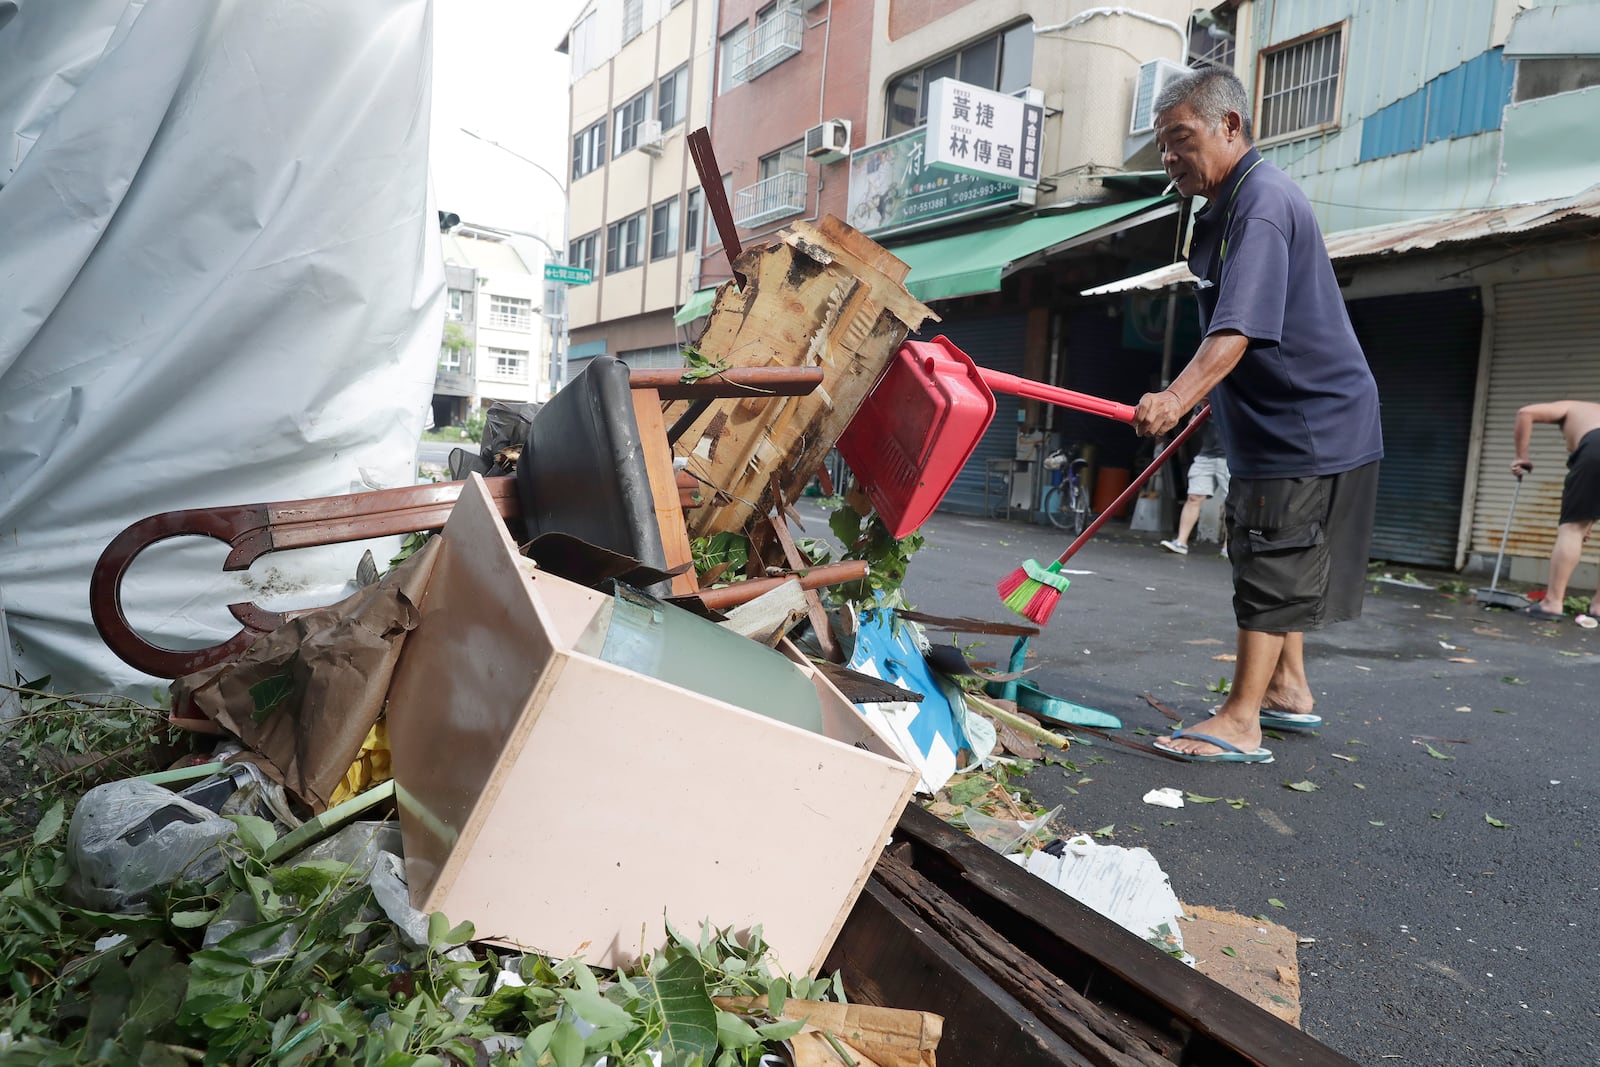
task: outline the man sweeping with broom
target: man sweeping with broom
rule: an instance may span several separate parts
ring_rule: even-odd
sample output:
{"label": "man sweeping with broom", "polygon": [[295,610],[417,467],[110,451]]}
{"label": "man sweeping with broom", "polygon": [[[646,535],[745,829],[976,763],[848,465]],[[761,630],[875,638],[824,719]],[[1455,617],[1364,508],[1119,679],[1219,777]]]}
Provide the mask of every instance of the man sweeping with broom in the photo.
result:
{"label": "man sweeping with broom", "polygon": [[1170,84],[1158,98],[1155,128],[1164,167],[1182,196],[1204,196],[1209,205],[1197,217],[1188,262],[1197,278],[1204,341],[1170,389],[1141,397],[1133,426],[1143,436],[1165,435],[1199,402],[1209,397],[1234,475],[1225,510],[1238,634],[1236,669],[1229,694],[1212,718],[1157,742],[1161,749],[1189,761],[1269,762],[1273,755],[1261,745],[1263,724],[1301,729],[1319,725],[1304,665],[1304,631],[1360,616],[1376,503],[1377,475],[1382,446],[1377,388],[1351,326],[1317,222],[1302,191],[1252,146],[1248,99],[1240,81],[1230,72],[1208,68]]}

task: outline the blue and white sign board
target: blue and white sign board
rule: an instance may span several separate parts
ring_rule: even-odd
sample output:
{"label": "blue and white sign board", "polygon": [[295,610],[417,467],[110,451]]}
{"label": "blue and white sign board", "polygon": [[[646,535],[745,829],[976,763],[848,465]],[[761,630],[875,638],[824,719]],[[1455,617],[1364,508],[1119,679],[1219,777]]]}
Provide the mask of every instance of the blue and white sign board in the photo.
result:
{"label": "blue and white sign board", "polygon": [[942,77],[929,85],[925,162],[929,166],[1032,186],[1038,184],[1041,160],[1043,111],[1040,95],[1031,90],[1019,97]]}

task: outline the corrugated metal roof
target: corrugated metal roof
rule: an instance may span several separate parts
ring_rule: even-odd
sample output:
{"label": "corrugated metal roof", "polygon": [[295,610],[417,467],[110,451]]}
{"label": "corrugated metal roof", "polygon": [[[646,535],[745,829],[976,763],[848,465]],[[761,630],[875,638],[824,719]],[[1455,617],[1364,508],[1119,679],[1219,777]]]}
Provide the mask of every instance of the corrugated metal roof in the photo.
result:
{"label": "corrugated metal roof", "polygon": [[[1459,243],[1490,239],[1506,234],[1524,232],[1575,219],[1600,219],[1600,183],[1574,196],[1528,204],[1465,211],[1331,234],[1324,239],[1330,256],[1334,261],[1377,257],[1424,251],[1446,243]],[[1170,284],[1196,280],[1185,263],[1180,262],[1083,291],[1084,296],[1104,295],[1138,289],[1159,290]]]}

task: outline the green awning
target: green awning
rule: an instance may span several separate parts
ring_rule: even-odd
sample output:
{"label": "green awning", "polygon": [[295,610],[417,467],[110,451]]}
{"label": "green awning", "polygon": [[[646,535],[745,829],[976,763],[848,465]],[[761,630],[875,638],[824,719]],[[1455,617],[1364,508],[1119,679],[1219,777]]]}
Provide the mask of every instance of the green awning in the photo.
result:
{"label": "green awning", "polygon": [[1062,213],[1032,216],[1022,221],[996,225],[985,229],[891,248],[892,253],[911,267],[906,284],[910,292],[922,302],[1000,290],[1004,277],[1016,270],[1039,263],[1054,254],[1176,210],[1177,197],[1157,197],[1086,207]]}
{"label": "green awning", "polygon": [[718,288],[714,286],[696,291],[674,316],[674,323],[680,326],[685,325],[694,320],[709,314]]}

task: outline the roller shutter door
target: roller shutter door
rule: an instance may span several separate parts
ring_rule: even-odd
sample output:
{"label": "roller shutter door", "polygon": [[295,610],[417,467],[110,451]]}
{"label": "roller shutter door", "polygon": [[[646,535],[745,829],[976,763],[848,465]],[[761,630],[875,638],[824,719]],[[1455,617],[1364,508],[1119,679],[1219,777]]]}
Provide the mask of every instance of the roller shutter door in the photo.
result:
{"label": "roller shutter door", "polygon": [[[966,317],[930,325],[923,339],[943,334],[981,366],[1016,375],[1023,374],[1026,337],[1026,316],[1021,314]],[[996,394],[997,408],[992,423],[945,497],[940,510],[966,514],[982,514],[984,510],[984,479],[987,459],[1016,456],[1018,400],[1012,396]],[[1005,490],[996,481],[991,502],[997,506],[1004,504]]]}
{"label": "roller shutter door", "polygon": [[1348,311],[1379,388],[1385,456],[1381,466],[1376,521],[1371,555],[1375,559],[1441,568],[1454,568],[1471,438],[1471,425],[1481,342],[1482,310],[1477,288],[1410,294],[1350,301]]}
{"label": "roller shutter door", "polygon": [[[1493,350],[1472,534],[1472,551],[1492,556],[1498,551],[1515,483],[1508,469],[1513,457],[1513,430],[1516,411],[1525,404],[1566,399],[1600,400],[1600,274],[1592,273],[1563,279],[1505,283],[1496,286]],[[1553,546],[1567,455],[1561,435],[1553,426],[1535,426],[1530,455],[1535,468],[1525,479],[1508,545],[1507,556],[1547,557]]]}

